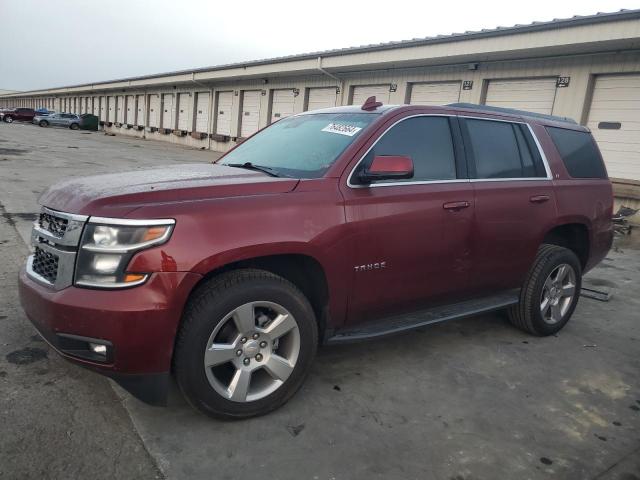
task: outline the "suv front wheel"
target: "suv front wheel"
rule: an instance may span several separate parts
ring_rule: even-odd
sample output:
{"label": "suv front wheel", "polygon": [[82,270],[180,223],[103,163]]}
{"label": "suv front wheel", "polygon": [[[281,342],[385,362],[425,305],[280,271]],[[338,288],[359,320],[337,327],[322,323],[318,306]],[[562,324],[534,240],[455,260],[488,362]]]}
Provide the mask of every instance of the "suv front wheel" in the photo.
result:
{"label": "suv front wheel", "polygon": [[516,326],[534,335],[545,336],[554,334],[561,330],[569,320],[575,309],[580,295],[582,271],[580,262],[576,255],[569,249],[554,245],[544,244],[539,248],[535,261],[521,290],[519,303],[510,308],[508,312],[510,321]]}
{"label": "suv front wheel", "polygon": [[177,340],[174,358],[174,370],[178,384],[189,403],[206,414],[220,418],[242,418],[265,414],[284,404],[301,387],[315,356],[318,340],[318,330],[313,309],[304,295],[291,283],[283,278],[266,271],[251,269],[245,269],[225,273],[213,278],[198,288],[187,305]]}

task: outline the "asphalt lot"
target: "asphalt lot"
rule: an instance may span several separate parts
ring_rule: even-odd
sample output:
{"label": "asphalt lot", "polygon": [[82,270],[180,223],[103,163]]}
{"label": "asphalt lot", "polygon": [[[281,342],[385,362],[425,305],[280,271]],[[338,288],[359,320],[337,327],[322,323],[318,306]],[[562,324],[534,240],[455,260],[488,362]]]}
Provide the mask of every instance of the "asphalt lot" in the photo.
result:
{"label": "asphalt lot", "polygon": [[240,422],[217,422],[192,411],[174,389],[167,408],[150,407],[134,399],[104,378],[62,361],[38,337],[17,303],[16,275],[28,251],[26,245],[39,194],[47,185],[67,176],[129,170],[153,165],[212,160],[217,154],[154,142],[14,124],[0,126],[0,332],[0,478],[202,478],[239,479],[259,477],[271,479],[584,479],[640,480],[640,251],[620,247],[584,280],[590,286],[610,289],[614,295],[608,303],[582,298],[571,322],[557,337],[535,338],[512,328],[499,313],[446,323],[407,334],[367,343],[322,349],[304,388],[283,408],[267,416]]}

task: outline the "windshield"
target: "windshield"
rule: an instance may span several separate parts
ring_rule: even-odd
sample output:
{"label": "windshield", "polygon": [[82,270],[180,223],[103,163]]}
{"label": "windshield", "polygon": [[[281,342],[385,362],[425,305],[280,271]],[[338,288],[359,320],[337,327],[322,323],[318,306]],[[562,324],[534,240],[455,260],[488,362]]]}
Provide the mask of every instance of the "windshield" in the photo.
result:
{"label": "windshield", "polygon": [[320,178],[345,149],[361,134],[362,130],[376,118],[378,114],[342,113],[320,113],[286,118],[281,120],[247,140],[221,159],[220,164],[237,166],[251,164],[257,167],[266,167],[280,176],[299,178]]}

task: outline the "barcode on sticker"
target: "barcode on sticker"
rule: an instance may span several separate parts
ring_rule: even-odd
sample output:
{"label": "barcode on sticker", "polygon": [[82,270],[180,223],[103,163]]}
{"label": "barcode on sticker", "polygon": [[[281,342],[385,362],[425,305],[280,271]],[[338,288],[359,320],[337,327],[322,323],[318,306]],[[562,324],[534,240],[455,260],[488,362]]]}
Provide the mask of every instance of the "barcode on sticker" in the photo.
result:
{"label": "barcode on sticker", "polygon": [[353,136],[363,128],[351,125],[335,123],[331,123],[321,130],[326,132],[339,134],[349,136]]}

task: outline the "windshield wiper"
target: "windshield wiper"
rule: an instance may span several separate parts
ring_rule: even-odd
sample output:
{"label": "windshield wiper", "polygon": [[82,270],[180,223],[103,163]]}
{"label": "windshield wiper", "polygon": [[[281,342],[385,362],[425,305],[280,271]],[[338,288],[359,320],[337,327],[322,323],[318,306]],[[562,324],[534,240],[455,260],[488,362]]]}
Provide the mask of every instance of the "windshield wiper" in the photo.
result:
{"label": "windshield wiper", "polygon": [[238,163],[222,164],[224,165],[237,168],[242,168],[262,172],[274,177],[280,177],[279,173],[276,173],[274,169],[266,166],[256,165],[250,162],[246,162],[244,163]]}

